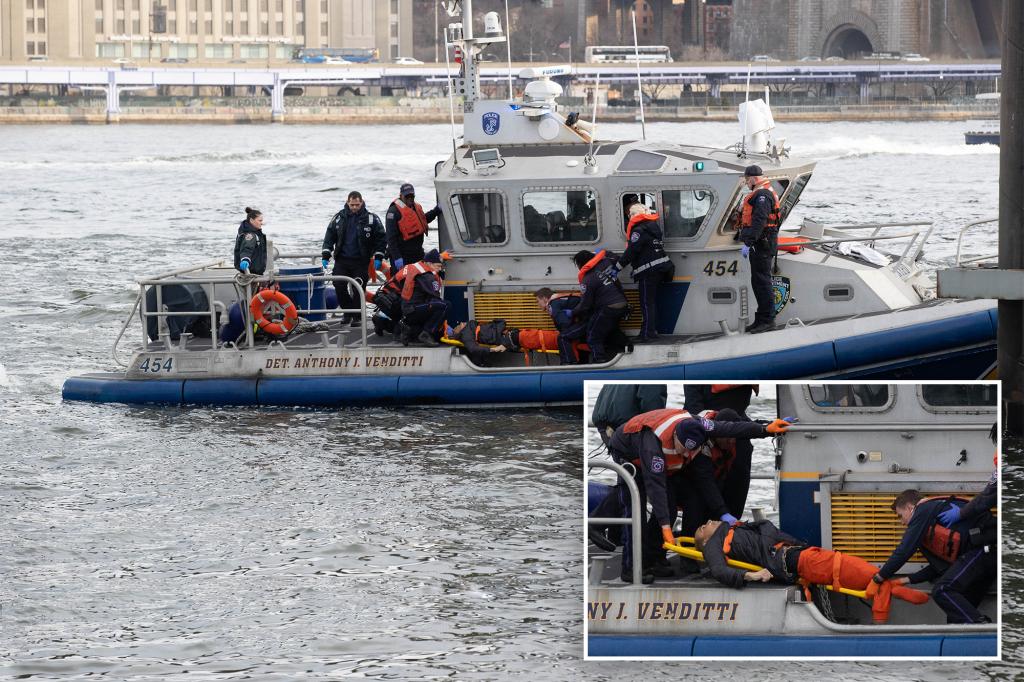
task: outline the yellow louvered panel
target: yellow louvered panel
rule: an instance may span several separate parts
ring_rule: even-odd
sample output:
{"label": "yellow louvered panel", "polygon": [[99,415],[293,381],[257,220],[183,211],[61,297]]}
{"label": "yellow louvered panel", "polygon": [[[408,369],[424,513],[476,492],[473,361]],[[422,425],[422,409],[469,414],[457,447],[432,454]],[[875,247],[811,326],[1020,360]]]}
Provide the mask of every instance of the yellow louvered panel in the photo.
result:
{"label": "yellow louvered panel", "polygon": [[[875,564],[884,563],[903,536],[904,528],[890,507],[897,493],[833,493],[831,497],[832,511],[832,548],[838,551],[851,553]],[[909,561],[920,562],[926,561],[920,553],[916,553]],[[947,496],[954,493],[928,492],[927,497]],[[972,496],[955,493],[967,499]]]}
{"label": "yellow louvered panel", "polygon": [[[555,329],[549,314],[539,308],[532,292],[476,292],[474,296],[474,304],[471,313],[472,318],[478,320],[505,319],[509,326],[522,329]],[[639,329],[641,318],[638,290],[630,289],[625,292],[632,309],[631,319],[619,325],[624,329]]]}

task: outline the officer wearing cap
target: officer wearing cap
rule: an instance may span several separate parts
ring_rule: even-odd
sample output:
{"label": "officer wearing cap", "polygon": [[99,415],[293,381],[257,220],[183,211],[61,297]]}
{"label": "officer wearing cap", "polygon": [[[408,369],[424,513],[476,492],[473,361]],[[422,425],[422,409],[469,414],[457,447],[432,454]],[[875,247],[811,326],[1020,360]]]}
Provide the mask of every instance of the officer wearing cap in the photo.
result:
{"label": "officer wearing cap", "polygon": [[744,183],[751,192],[742,202],[740,229],[737,235],[738,241],[742,242],[741,255],[750,261],[751,286],[758,305],[753,323],[745,329],[750,333],[759,333],[773,328],[775,315],[771,276],[772,265],[776,256],[778,232],[780,221],[780,204],[769,180],[763,177],[763,170],[758,165],[749,165],[744,172]]}
{"label": "officer wearing cap", "polygon": [[[673,573],[664,566],[663,542],[675,543],[672,531],[677,511],[675,495],[676,485],[671,484],[669,479],[684,471],[704,484],[709,481],[716,494],[711,459],[703,447],[709,438],[761,438],[785,432],[789,425],[781,419],[767,425],[738,421],[715,421],[692,416],[684,410],[667,408],[639,414],[616,429],[608,443],[608,449],[616,463],[632,465],[636,472],[635,478],[640,496],[640,509],[644,510],[649,499],[653,516],[642,523],[643,563],[646,583],[661,573],[663,578]],[[626,533],[623,545],[623,580],[631,580],[631,556],[632,538]],[[735,522],[718,493],[719,504],[713,506],[723,521]],[[630,507],[627,499],[624,506],[627,511]]]}
{"label": "officer wearing cap", "polygon": [[[340,308],[351,310],[361,309],[364,295],[363,288],[371,272],[370,267],[372,262],[374,272],[381,268],[385,246],[384,229],[377,215],[368,211],[360,192],[352,190],[348,195],[345,206],[335,215],[327,226],[322,245],[322,266],[327,270],[332,256],[334,257],[333,275],[350,277],[359,283],[360,288],[351,287],[346,281],[339,280],[334,282]],[[363,322],[359,313],[345,313],[342,321],[357,327]]]}
{"label": "officer wearing cap", "polygon": [[416,338],[426,346],[435,347],[439,345],[438,339],[450,309],[450,303],[442,298],[441,293],[442,282],[439,274],[443,267],[443,262],[450,258],[447,252],[439,253],[437,249],[432,249],[420,261],[407,266],[401,296],[401,305],[404,329],[401,340],[406,346],[412,338]]}
{"label": "officer wearing cap", "polygon": [[423,242],[428,230],[428,224],[437,218],[441,211],[438,205],[425,214],[420,204],[415,201],[415,190],[412,184],[406,183],[400,187],[400,195],[392,203],[386,215],[386,236],[388,257],[394,269],[400,269],[406,264],[418,263],[424,257]]}

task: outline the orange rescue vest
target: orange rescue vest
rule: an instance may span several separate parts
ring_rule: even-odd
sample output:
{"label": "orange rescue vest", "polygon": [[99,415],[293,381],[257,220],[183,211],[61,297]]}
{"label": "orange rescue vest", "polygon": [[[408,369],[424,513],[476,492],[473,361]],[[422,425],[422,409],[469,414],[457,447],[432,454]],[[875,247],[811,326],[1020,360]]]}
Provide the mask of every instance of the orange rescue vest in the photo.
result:
{"label": "orange rescue vest", "polygon": [[402,290],[402,299],[407,301],[411,300],[416,278],[420,275],[430,273],[440,283],[440,277],[421,262],[404,266],[397,277],[404,280]]}
{"label": "orange rescue vest", "polygon": [[578,277],[578,282],[582,284],[585,275],[599,263],[601,262],[604,257],[606,252],[602,249],[579,270]]}
{"label": "orange rescue vest", "polygon": [[[666,472],[671,473],[679,470],[688,464],[695,455],[685,450],[683,454],[678,453],[675,447],[674,436],[676,426],[681,420],[693,418],[686,410],[666,408],[640,414],[629,420],[623,427],[623,433],[639,433],[645,428],[651,429],[661,442],[666,465]],[[635,466],[639,466],[639,460],[634,460]]]}
{"label": "orange rescue vest", "polygon": [[394,202],[395,207],[399,210],[401,216],[397,224],[403,240],[408,240],[427,233],[428,225],[426,217],[419,203],[414,202],[414,207],[410,208],[400,199],[396,199]]}
{"label": "orange rescue vest", "polygon": [[741,226],[745,228],[751,227],[752,223],[753,205],[753,199],[761,189],[765,189],[769,191],[773,199],[773,205],[769,212],[768,218],[765,227],[766,230],[777,230],[781,222],[780,206],[778,197],[771,185],[770,181],[766,179],[756,185],[748,196],[743,200],[741,219]]}
{"label": "orange rescue vest", "polygon": [[[961,533],[941,524],[937,519],[933,519],[933,523],[925,532],[922,542],[922,547],[946,562],[951,564],[958,557],[961,546]],[[955,496],[940,498],[926,498],[926,501],[938,499],[949,501],[954,499],[965,500]]]}
{"label": "orange rescue vest", "polygon": [[656,222],[659,218],[658,213],[653,213],[649,214],[639,214],[632,217],[628,223],[626,233],[626,245],[628,246],[630,242],[632,230],[637,223],[648,220]]}

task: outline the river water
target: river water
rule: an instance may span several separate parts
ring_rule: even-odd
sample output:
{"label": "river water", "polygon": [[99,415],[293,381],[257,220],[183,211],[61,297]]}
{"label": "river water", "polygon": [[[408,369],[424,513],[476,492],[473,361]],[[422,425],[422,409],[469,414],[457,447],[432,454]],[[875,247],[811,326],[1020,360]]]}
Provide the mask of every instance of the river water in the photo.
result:
{"label": "river water", "polygon": [[[401,182],[412,181],[428,208],[434,163],[451,147],[448,126],[124,126],[0,126],[0,266],[8,279],[0,303],[0,520],[0,674],[27,679],[191,680],[380,678],[385,679],[664,679],[779,674],[798,679],[1009,679],[1024,673],[1019,662],[979,666],[967,663],[605,664],[582,662],[582,412],[480,412],[431,409],[306,410],[129,407],[61,402],[60,385],[70,373],[113,369],[109,348],[135,298],[134,278],[228,255],[245,205],[264,210],[266,231],[282,250],[318,250],[324,227],[351,188],[362,191],[372,210],[383,211]],[[949,263],[959,225],[996,213],[998,156],[994,147],[965,147],[960,123],[829,123],[779,126],[794,154],[822,159],[793,221],[806,216],[828,222],[929,220],[937,224],[928,262]],[[723,145],[736,141],[736,126],[723,124],[656,124],[646,127],[649,139]],[[1019,510],[1024,491],[1019,448],[1007,456],[1005,506],[1007,555],[1024,540]],[[1005,558],[1006,659],[1019,660],[1021,561]],[[637,138],[639,125],[602,125],[602,137]],[[973,254],[995,248],[994,231],[981,231],[966,247]]]}

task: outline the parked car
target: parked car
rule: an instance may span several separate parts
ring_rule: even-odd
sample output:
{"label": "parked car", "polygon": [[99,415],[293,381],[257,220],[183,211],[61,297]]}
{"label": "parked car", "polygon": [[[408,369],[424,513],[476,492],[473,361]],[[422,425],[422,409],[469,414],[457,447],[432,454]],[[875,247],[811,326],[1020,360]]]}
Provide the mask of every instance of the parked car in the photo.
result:
{"label": "parked car", "polygon": [[913,62],[928,62],[931,60],[927,57],[925,57],[917,53],[905,53],[902,57],[902,61]]}
{"label": "parked car", "polygon": [[826,58],[825,57],[825,61],[830,62],[841,62],[846,61],[844,57],[834,55]]}
{"label": "parked car", "polygon": [[170,63],[181,64],[188,63],[189,60],[187,58],[179,57],[166,57],[161,59],[161,63]]}
{"label": "parked car", "polygon": [[396,65],[421,65],[425,63],[420,60],[414,58],[408,57],[396,57],[393,62]]}
{"label": "parked car", "polygon": [[769,55],[756,55],[750,58],[752,62],[776,62],[780,61],[780,60]]}
{"label": "parked car", "polygon": [[806,56],[799,59],[798,61],[803,62],[820,62],[822,61],[821,57],[817,56]]}
{"label": "parked car", "polygon": [[324,58],[322,63],[329,64],[339,65],[344,64],[351,64],[351,62],[340,57],[328,56]]}

